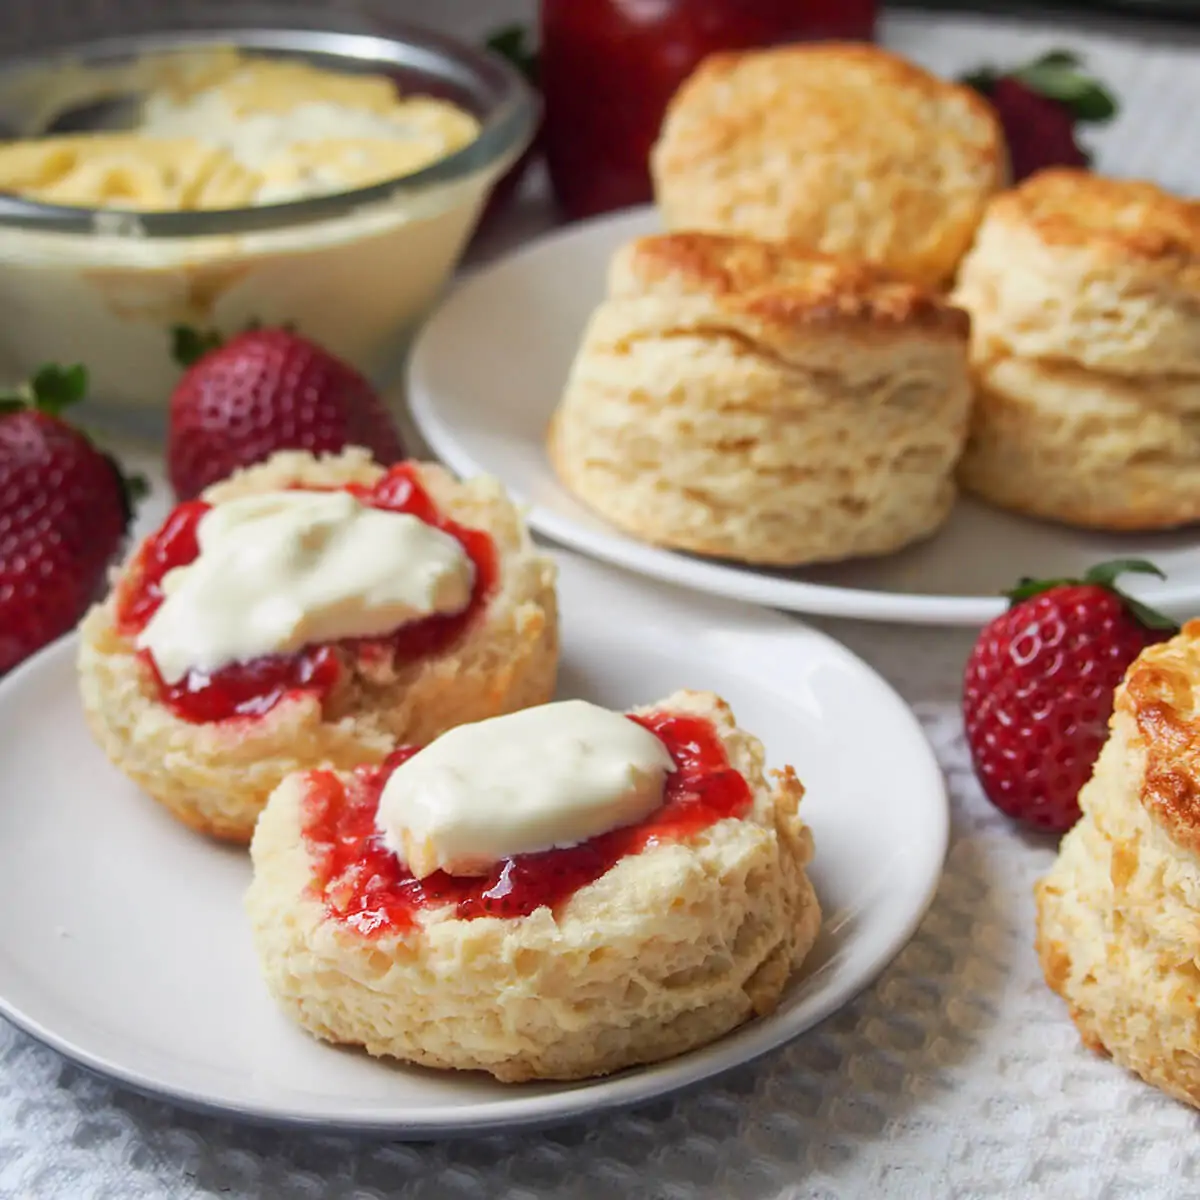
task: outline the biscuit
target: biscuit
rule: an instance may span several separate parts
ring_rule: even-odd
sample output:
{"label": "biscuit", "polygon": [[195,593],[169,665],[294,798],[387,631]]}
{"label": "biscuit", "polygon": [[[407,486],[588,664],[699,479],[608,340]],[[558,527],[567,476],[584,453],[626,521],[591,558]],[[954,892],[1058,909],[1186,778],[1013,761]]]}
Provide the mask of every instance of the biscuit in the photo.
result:
{"label": "biscuit", "polygon": [[990,104],[971,88],[946,82],[902,58],[873,46],[825,43],[712,55],[703,61],[672,98],[650,159],[656,199],[667,227],[797,240],[821,251],[866,259],[930,287],[947,283],[970,244],[989,197],[1007,181],[1007,152],[1000,124]]}
{"label": "biscuit", "polygon": [[642,238],[618,252],[610,269],[608,295],[589,322],[549,433],[548,450],[563,485],[598,514],[633,536],[661,546],[764,565],[789,566],[891,551],[934,532],[949,513],[955,496],[952,474],[966,435],[971,392],[967,375],[968,318],[936,295],[868,266],[815,254],[801,246],[696,232]]}
{"label": "biscuit", "polygon": [[1192,621],[1171,641],[1148,648],[1131,666],[1118,693],[1107,742],[1090,781],[1080,793],[1081,819],[1065,838],[1055,865],[1036,887],[1038,953],[1048,985],[1063,997],[1085,1043],[1179,1100],[1200,1106],[1200,887],[1200,622]]}
{"label": "biscuit", "polygon": [[974,247],[964,262],[953,299],[971,313],[971,360],[979,391],[970,436],[958,478],[962,486],[1005,508],[1088,528],[1119,530],[1166,529],[1200,519],[1200,204],[1170,196],[1152,184],[1101,178],[1087,171],[1045,170],[991,202]]}
{"label": "biscuit", "polygon": [[[466,526],[488,532],[496,547],[499,567],[496,588],[480,614],[455,646],[412,662],[383,661],[338,647],[343,673],[324,705],[312,693],[289,693],[262,717],[198,724],[181,719],[162,703],[151,667],[137,654],[134,640],[117,621],[118,594],[138,550],[115,575],[113,594],[89,612],[81,625],[78,665],[82,698],[89,726],[106,755],[127,776],[189,826],[222,839],[246,843],[268,795],[289,773],[318,766],[346,768],[382,760],[399,741],[427,742],[454,725],[546,702],[553,694],[557,672],[558,638],[553,562],[535,550],[518,515],[497,482],[482,478],[460,483],[438,466],[421,464],[418,477],[441,511]],[[300,452],[283,452],[208,489],[201,498],[213,505],[246,494],[297,485],[324,486],[374,483],[384,472],[363,449],[318,459]]]}
{"label": "biscuit", "polygon": [[797,812],[803,789],[790,768],[765,779],[761,744],[737,727],[728,706],[710,693],[677,693],[651,709],[697,715],[712,721],[730,761],[753,789],[752,809],[742,818],[726,818],[690,836],[660,841],[625,857],[554,910],[543,905],[524,917],[457,917],[453,905],[423,910],[412,928],[364,933],[329,913],[312,887],[314,866],[301,824],[309,777],[292,776],[272,794],[250,845],[254,877],[245,901],[266,985],[286,1012],[317,1037],[435,1068],[485,1071],[504,1081],[583,1079],[673,1057],[709,1043],[752,1017],[773,1011],[792,972],[803,962],[817,937],[820,921],[818,902],[805,870],[812,854],[812,837]]}
{"label": "biscuit", "polygon": [[970,436],[958,471],[959,482],[966,489],[999,506],[1028,515],[1083,527],[1115,531],[1165,529],[1200,520],[1200,377],[1146,381],[1016,357],[1004,357],[976,366],[977,389]]}
{"label": "biscuit", "polygon": [[1132,376],[1200,376],[1200,202],[1174,197],[1151,183],[1103,178],[1084,171],[1056,169],[1041,172],[990,202],[973,248],[963,262],[954,299],[972,314],[975,356],[985,360],[1004,355],[1075,364],[1095,371]]}

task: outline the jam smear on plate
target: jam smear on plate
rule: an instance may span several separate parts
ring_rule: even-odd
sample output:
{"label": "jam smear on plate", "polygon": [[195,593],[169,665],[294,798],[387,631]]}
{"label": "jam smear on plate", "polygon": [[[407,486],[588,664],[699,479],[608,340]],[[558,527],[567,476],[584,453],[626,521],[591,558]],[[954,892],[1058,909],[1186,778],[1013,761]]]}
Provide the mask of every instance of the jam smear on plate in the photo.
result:
{"label": "jam smear on plate", "polygon": [[[265,714],[286,695],[304,691],[324,700],[337,682],[342,668],[333,644],[307,646],[295,654],[265,656],[209,672],[195,670],[173,685],[163,680],[148,651],[140,654],[158,680],[161,699],[177,716],[197,724]],[[373,486],[351,485],[345,488],[364,503],[380,509],[410,514],[456,538],[476,567],[472,597],[465,611],[452,615],[434,615],[405,625],[384,638],[348,639],[335,644],[367,657],[381,655],[403,663],[440,652],[459,638],[487,601],[499,575],[496,551],[489,534],[466,528],[443,516],[420,483],[412,463],[396,464]],[[169,570],[190,564],[199,554],[197,527],[210,506],[201,501],[188,501],[176,507],[157,532],[146,541],[131,574],[132,583],[118,598],[118,623],[128,637],[141,632],[163,600],[162,580]]]}
{"label": "jam smear on plate", "polygon": [[630,717],[663,741],[677,769],[666,777],[663,804],[643,822],[608,832],[576,846],[511,857],[496,864],[487,875],[468,877],[436,872],[419,881],[383,843],[374,824],[380,796],[393,769],[418,752],[415,747],[398,750],[381,765],[357,769],[348,786],[328,770],[310,772],[302,817],[302,829],[314,866],[313,890],[333,915],[364,935],[401,932],[414,926],[418,910],[454,905],[457,918],[526,916],[544,905],[553,908],[604,874],[622,858],[658,843],[685,838],[727,817],[740,817],[749,809],[753,796],[743,776],[730,765],[722,744],[710,721],[667,712]]}

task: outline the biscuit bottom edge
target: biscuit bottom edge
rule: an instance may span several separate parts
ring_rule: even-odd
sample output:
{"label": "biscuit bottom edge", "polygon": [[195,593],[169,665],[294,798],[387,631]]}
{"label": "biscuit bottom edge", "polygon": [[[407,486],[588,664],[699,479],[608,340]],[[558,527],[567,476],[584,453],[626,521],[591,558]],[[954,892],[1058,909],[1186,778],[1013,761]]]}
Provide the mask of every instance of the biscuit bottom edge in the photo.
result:
{"label": "biscuit bottom edge", "polygon": [[[1179,1102],[1200,1109],[1200,1036],[1189,1043],[1182,1042],[1174,1025],[1166,1022],[1160,1005],[1150,996],[1146,980],[1119,968],[1123,947],[1102,932],[1098,898],[1073,896],[1059,879],[1057,867],[1035,885],[1036,923],[1035,949],[1046,984],[1063,1000],[1084,1046],[1091,1052],[1112,1062]],[[1088,906],[1097,917],[1094,928],[1080,929],[1071,905]]]}

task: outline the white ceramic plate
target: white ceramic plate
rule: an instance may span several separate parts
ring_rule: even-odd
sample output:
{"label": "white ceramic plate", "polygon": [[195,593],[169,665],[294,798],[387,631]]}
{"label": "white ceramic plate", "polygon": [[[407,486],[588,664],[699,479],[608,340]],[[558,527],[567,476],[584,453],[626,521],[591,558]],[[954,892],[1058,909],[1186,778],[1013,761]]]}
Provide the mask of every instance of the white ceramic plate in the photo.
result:
{"label": "white ceramic plate", "polygon": [[55,644],[0,683],[0,933],[0,1014],[74,1060],[132,1086],[195,1107],[264,1120],[421,1138],[552,1122],[645,1100],[706,1078],[778,1046],[824,1018],[867,984],[911,936],[936,887],[947,843],[948,809],[940,771],[912,713],[873,671],[829,638],[776,615],[651,584],[563,554],[560,593],[566,618],[561,692],[618,707],[654,700],[683,685],[725,694],[742,723],[764,738],[772,764],[794,763],[810,791],[803,808],[818,847],[812,873],[827,919],[822,939],[778,1011],[706,1049],[658,1066],[583,1085],[501,1085],[484,1076],[443,1074],[386,1063],[312,1040],[275,1009],[261,982],[241,906],[250,871],[246,854],[191,834],[110,767],[88,737],[76,693],[73,637]]}
{"label": "white ceramic plate", "polygon": [[653,211],[640,209],[573,226],[552,234],[475,275],[456,290],[425,327],[410,359],[409,395],[413,418],[435,453],[460,474],[491,473],[531,507],[530,524],[545,536],[641,573],[701,591],[783,609],[844,617],[936,624],[981,625],[1005,607],[998,595],[1022,576],[1060,577],[1113,557],[1151,557],[1169,577],[1165,584],[1129,577],[1129,591],[1181,617],[1200,612],[1200,541],[1194,531],[1161,535],[1113,536],[1083,533],[1010,515],[968,499],[962,500],[946,527],[927,543],[889,557],[794,571],[771,571],[718,562],[648,546],[618,532],[571,497],[559,484],[544,454],[543,438],[589,313],[602,296],[607,262],[618,245],[658,227]]}

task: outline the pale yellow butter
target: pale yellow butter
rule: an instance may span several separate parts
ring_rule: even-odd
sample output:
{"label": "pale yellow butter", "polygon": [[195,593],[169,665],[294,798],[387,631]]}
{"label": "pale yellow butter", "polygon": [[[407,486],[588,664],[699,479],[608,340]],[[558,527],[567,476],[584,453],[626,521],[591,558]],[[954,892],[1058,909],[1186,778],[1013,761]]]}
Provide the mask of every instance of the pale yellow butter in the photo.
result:
{"label": "pale yellow butter", "polygon": [[382,636],[409,622],[431,615],[460,613],[470,602],[475,566],[456,539],[410,515],[372,508],[345,491],[311,492],[299,490],[251,495],[218,505],[203,515],[197,528],[200,555],[190,564],[168,572],[163,581],[164,601],[139,636],[138,646],[149,651],[165,681],[176,682],[192,670],[208,671],[264,655],[295,652],[306,645],[345,638]]}
{"label": "pale yellow butter", "polygon": [[661,805],[666,776],[675,769],[669,752],[657,737],[622,714],[577,699],[545,705],[455,728],[434,741],[395,770],[382,791],[376,821],[384,844],[420,879],[438,869],[461,875],[482,873],[499,860],[516,855],[575,845],[619,827],[641,821]]}
{"label": "pale yellow butter", "polygon": [[54,203],[148,211],[221,209],[275,203],[358,188],[414,172],[466,146],[478,136],[480,124],[469,112],[435,97],[402,96],[388,77],[331,72],[303,62],[277,60],[228,52],[179,57],[165,77],[152,81],[136,128],[127,132],[44,137],[0,144],[0,190]]}

